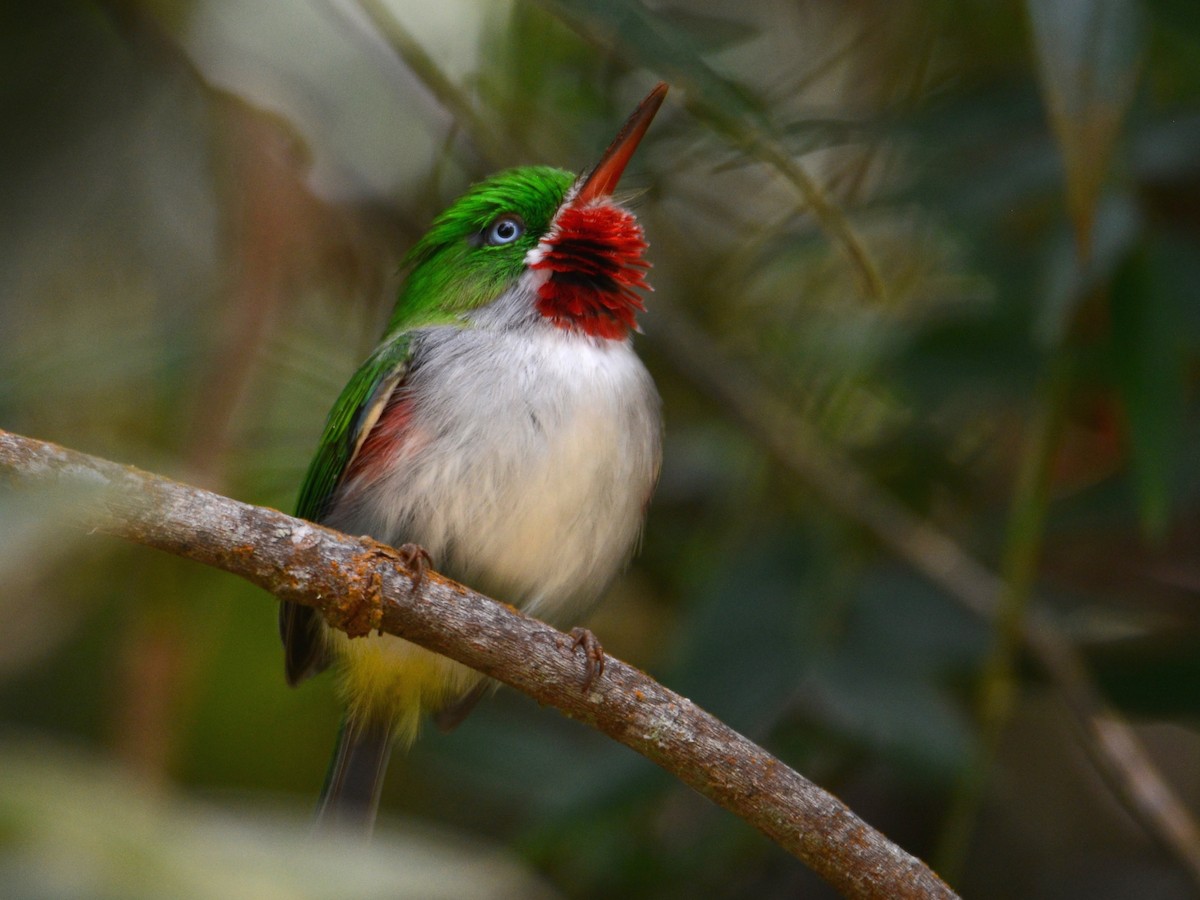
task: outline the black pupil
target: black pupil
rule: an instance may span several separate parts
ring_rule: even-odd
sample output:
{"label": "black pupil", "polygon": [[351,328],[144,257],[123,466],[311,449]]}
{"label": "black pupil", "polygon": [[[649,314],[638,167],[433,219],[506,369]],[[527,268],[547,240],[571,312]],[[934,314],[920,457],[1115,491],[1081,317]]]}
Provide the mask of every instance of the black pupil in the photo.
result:
{"label": "black pupil", "polygon": [[494,227],[494,234],[495,238],[502,241],[506,241],[515,237],[516,231],[515,223],[510,220],[505,219],[498,222]]}

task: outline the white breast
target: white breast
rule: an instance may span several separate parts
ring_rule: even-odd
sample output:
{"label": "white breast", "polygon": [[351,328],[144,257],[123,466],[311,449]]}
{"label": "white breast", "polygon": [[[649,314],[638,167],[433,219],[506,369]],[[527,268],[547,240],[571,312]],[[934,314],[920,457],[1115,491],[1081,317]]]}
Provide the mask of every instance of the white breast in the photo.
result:
{"label": "white breast", "polygon": [[660,403],[650,377],[627,341],[596,340],[537,322],[514,328],[436,328],[422,333],[406,388],[415,400],[410,437],[383,475],[370,483],[346,485],[327,522],[346,531],[371,534],[389,543],[417,542],[429,551],[437,568],[489,594],[564,626],[587,610],[630,557],[639,534],[645,506],[657,476],[660,454]]}

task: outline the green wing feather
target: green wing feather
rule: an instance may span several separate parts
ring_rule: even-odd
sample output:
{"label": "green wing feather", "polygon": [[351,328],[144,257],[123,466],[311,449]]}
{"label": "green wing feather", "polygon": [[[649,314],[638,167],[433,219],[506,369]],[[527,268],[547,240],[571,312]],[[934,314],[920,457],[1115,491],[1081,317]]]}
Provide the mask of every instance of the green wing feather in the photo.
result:
{"label": "green wing feather", "polygon": [[[403,382],[410,361],[412,340],[410,333],[402,333],[383,343],[353,376],[335,403],[326,422],[318,448],[303,482],[296,510],[297,517],[319,522],[328,511],[329,504],[356,452],[393,392]],[[320,614],[314,608],[283,601],[279,613],[280,632],[285,651],[285,670],[288,683],[294,685],[324,669],[328,664],[320,628]]]}
{"label": "green wing feather", "polygon": [[407,370],[412,342],[410,334],[402,334],[380,346],[350,380],[335,403],[327,419],[317,451],[308,469],[300,492],[295,514],[311,521],[320,521],[327,511],[328,504],[365,434],[374,423],[395,387],[402,381]]}

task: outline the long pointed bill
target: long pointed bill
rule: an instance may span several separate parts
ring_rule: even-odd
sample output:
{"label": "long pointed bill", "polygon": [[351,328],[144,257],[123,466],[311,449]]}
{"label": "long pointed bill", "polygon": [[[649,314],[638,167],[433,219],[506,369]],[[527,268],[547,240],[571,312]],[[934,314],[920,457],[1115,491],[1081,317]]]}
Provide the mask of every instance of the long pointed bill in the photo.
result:
{"label": "long pointed bill", "polygon": [[575,197],[575,204],[587,203],[599,197],[611,195],[628,163],[662,103],[668,90],[668,84],[660,82],[651,91],[629,118],[582,185]]}

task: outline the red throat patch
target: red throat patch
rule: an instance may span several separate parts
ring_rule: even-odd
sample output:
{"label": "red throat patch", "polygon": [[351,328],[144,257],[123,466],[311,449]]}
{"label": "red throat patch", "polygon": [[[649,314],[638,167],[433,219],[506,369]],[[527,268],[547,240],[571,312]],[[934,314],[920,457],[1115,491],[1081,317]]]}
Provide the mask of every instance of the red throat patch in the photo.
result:
{"label": "red throat patch", "polygon": [[648,246],[636,217],[611,203],[599,202],[580,206],[568,206],[559,213],[553,230],[543,244],[541,257],[531,268],[551,270],[549,277],[540,287],[536,306],[540,313],[562,329],[579,329],[590,336],[623,340],[636,326],[636,312],[646,310],[637,290],[651,290],[645,279],[645,271],[651,265],[643,259],[643,253]]}

